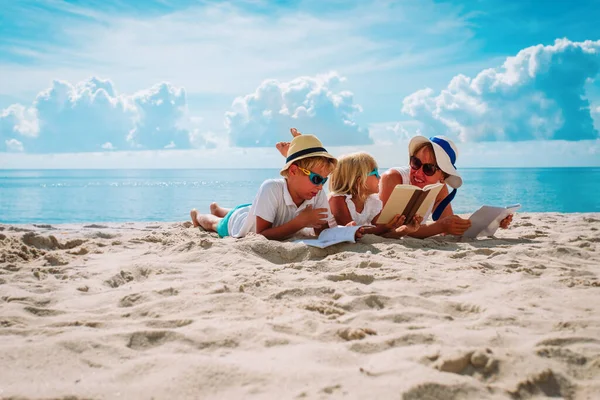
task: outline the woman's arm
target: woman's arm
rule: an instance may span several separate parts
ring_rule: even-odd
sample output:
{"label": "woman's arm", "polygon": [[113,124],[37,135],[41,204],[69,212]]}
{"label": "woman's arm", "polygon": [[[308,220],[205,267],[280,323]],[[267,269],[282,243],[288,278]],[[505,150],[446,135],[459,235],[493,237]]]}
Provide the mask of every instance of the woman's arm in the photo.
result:
{"label": "woman's arm", "polygon": [[384,206],[391,195],[395,187],[400,184],[404,184],[401,174],[397,170],[391,169],[382,174],[379,190],[379,197],[382,202]]}

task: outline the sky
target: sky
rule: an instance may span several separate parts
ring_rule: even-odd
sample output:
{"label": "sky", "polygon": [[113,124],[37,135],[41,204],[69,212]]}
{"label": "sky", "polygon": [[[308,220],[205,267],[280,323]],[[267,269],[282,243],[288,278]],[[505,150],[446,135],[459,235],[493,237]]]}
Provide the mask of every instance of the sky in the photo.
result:
{"label": "sky", "polygon": [[446,1],[282,1],[100,0],[96,1],[12,0],[0,9],[0,168],[247,168],[278,167],[282,161],[273,146],[279,141],[290,140],[289,127],[317,135],[333,155],[362,150],[374,155],[382,167],[406,165],[408,141],[415,135],[445,135],[459,147],[457,168],[600,166],[600,12],[593,1],[532,1],[510,2],[495,0]]}

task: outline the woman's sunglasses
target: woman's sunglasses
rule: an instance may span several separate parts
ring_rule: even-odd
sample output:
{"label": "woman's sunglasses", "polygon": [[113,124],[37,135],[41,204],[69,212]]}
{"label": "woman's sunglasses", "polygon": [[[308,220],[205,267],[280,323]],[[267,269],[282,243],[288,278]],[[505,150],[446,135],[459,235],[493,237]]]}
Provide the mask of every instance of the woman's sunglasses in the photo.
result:
{"label": "woman's sunglasses", "polygon": [[327,182],[328,178],[329,177],[324,177],[318,174],[306,169],[299,167],[297,168],[304,173],[304,174],[309,176],[309,180],[315,185],[320,186],[318,185],[323,185]]}
{"label": "woman's sunglasses", "polygon": [[374,168],[367,176],[371,176],[373,175],[378,179],[380,179],[380,176],[378,172],[378,168]]}
{"label": "woman's sunglasses", "polygon": [[439,168],[437,165],[428,163],[423,163],[420,159],[415,156],[411,156],[410,159],[410,165],[413,170],[419,170],[422,166],[423,170],[423,173],[428,176],[431,176],[435,174]]}

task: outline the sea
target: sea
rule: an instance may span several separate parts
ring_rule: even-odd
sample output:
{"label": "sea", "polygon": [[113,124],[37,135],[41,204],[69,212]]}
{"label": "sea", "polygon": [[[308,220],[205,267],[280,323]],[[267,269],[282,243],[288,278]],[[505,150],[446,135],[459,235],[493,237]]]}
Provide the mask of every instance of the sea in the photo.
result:
{"label": "sea", "polygon": [[[190,209],[195,208],[202,212],[208,212],[210,203],[214,201],[225,207],[251,202],[262,182],[267,179],[280,177],[278,169],[200,169],[92,170],[79,169],[75,170],[0,170],[0,224],[44,224],[143,221],[188,221]],[[482,205],[507,206],[520,203],[522,212],[549,212],[572,213],[600,212],[600,168],[485,168],[481,169],[461,169],[463,184],[452,204],[456,213],[472,213]]]}

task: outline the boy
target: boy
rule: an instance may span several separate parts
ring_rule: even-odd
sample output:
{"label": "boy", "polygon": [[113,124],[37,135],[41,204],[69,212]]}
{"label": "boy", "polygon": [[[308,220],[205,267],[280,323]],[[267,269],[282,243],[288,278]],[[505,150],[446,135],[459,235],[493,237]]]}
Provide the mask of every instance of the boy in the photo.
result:
{"label": "boy", "polygon": [[317,235],[328,226],[330,215],[327,197],[322,189],[330,173],[336,168],[337,160],[324,149],[320,141],[314,135],[301,135],[293,139],[289,146],[287,161],[280,173],[285,179],[274,179],[265,181],[261,186],[252,204],[245,204],[230,210],[219,207],[216,203],[211,204],[211,214],[198,214],[194,208],[190,213],[194,226],[202,226],[204,229],[217,232],[220,237],[231,236],[237,238],[243,237],[250,232],[261,234],[270,240],[282,240],[305,228],[314,228]]}

